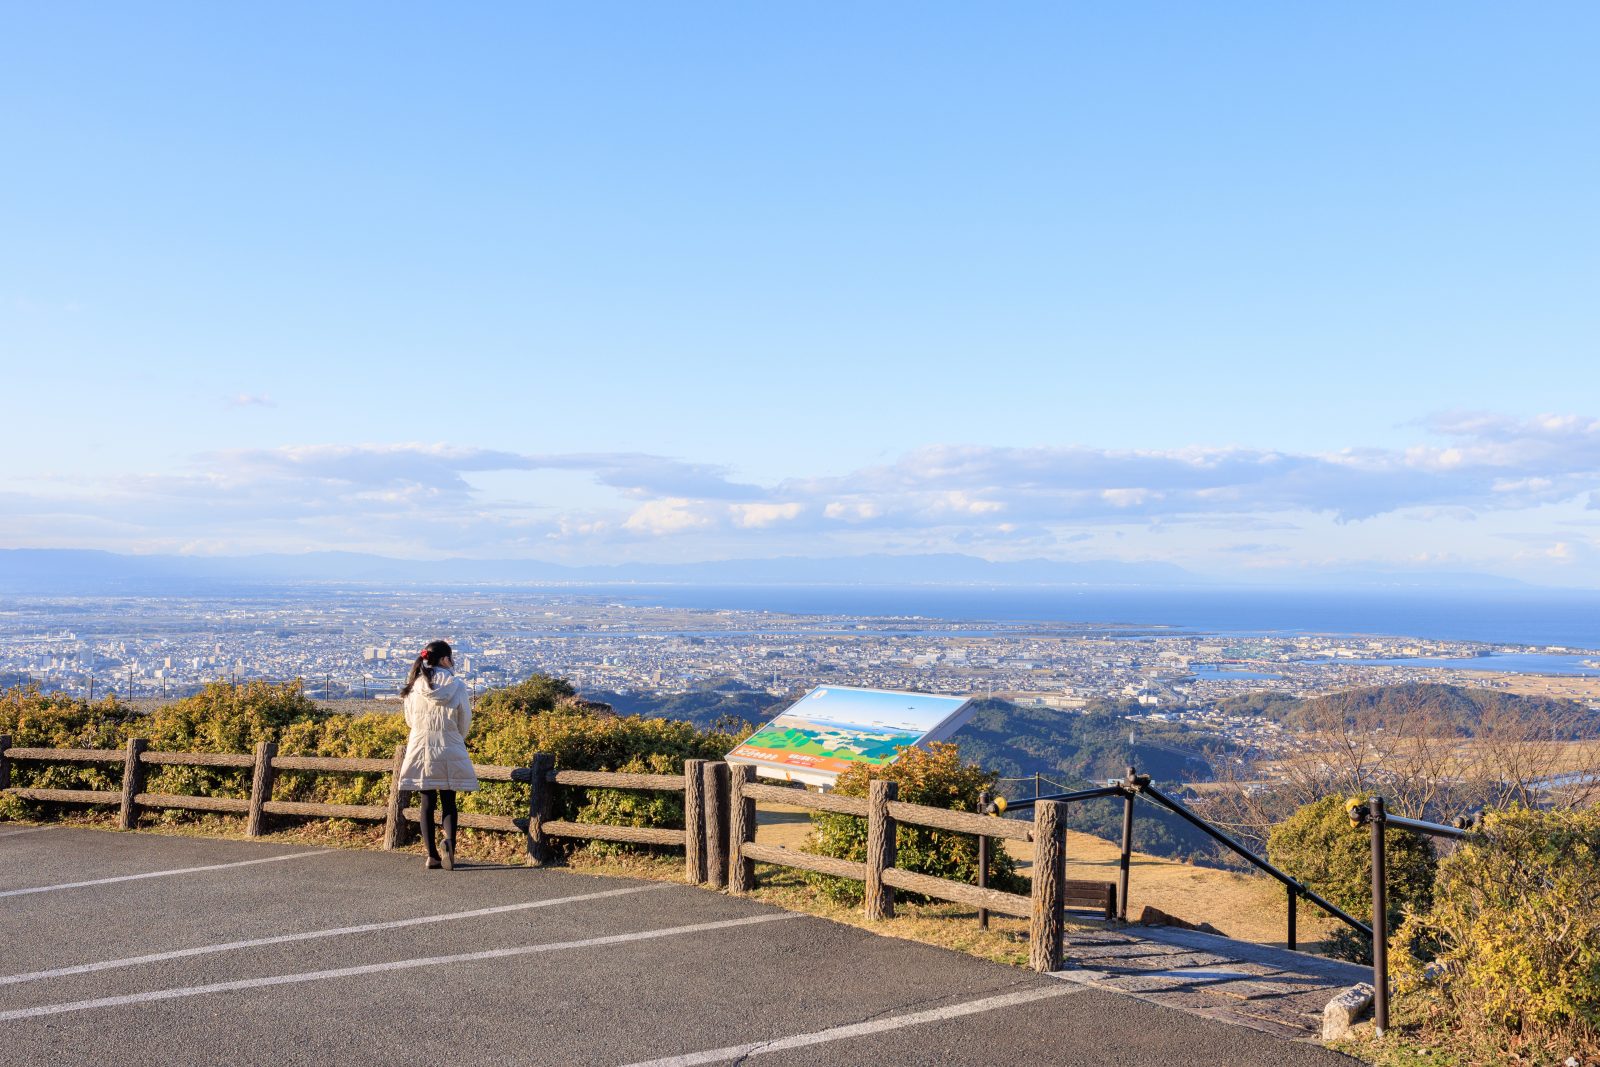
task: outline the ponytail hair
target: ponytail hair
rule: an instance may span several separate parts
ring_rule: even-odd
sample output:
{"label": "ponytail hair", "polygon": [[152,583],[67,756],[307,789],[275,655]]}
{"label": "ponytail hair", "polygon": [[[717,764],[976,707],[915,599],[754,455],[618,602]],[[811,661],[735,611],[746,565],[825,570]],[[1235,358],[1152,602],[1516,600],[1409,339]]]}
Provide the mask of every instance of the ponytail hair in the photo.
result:
{"label": "ponytail hair", "polygon": [[419,676],[426,676],[430,689],[433,685],[435,673],[441,660],[452,657],[452,648],[445,640],[432,640],[424,647],[414,660],[405,683],[401,689],[402,696],[409,695]]}

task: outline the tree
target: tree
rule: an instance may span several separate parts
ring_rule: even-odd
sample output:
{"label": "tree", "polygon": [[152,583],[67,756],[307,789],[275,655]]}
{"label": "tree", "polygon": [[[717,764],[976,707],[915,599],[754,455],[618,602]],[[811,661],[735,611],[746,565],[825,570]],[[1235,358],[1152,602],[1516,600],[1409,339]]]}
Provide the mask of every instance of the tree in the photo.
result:
{"label": "tree", "polygon": [[576,698],[576,690],[567,680],[536,672],[522,681],[507,687],[489,690],[474,697],[474,711],[480,713],[515,712],[527,715],[547,713],[555,709],[557,705]]}
{"label": "tree", "polygon": [[1273,826],[1298,808],[1328,795],[1384,796],[1390,810],[1400,816],[1444,822],[1477,809],[1497,809],[1511,803],[1566,809],[1582,808],[1600,796],[1600,780],[1578,775],[1562,790],[1547,785],[1569,767],[1572,740],[1595,735],[1597,718],[1577,703],[1434,685],[1405,685],[1363,689],[1300,701],[1283,715],[1292,742],[1269,752],[1213,757],[1220,789],[1210,790],[1199,804],[1204,814],[1256,846],[1264,843]]}

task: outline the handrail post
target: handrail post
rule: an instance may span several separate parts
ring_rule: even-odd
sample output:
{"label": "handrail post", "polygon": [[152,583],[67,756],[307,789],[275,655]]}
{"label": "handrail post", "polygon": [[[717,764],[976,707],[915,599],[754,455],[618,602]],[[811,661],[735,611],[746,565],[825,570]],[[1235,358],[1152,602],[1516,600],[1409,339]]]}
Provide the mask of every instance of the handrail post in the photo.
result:
{"label": "handrail post", "polygon": [[[977,838],[977,879],[976,883],[979,888],[987,888],[990,859],[991,842],[987,835],[980,834]],[[978,911],[978,924],[981,929],[989,929],[989,911],[981,907]],[[980,792],[978,808],[979,812],[986,811],[992,799],[989,791]]]}
{"label": "handrail post", "polygon": [[704,825],[707,884],[714,889],[726,888],[728,880],[728,856],[729,822],[726,802],[730,784],[728,765],[722,761],[706,761],[702,768],[704,803]]}
{"label": "handrail post", "polygon": [[755,781],[755,768],[747,764],[730,765],[729,889],[736,894],[748,893],[755,888],[755,863],[744,856],[743,846],[755,842],[757,825],[755,800],[745,796],[744,786]]}
{"label": "handrail post", "polygon": [[119,829],[134,830],[138,819],[137,794],[144,792],[145,768],[140,758],[148,743],[145,738],[129,737],[126,743],[121,798],[118,820]]}
{"label": "handrail post", "polygon": [[260,836],[263,829],[265,803],[270,800],[274,778],[273,759],[277,753],[277,743],[263,740],[257,742],[255,749],[253,778],[247,816],[246,835],[252,837]]}
{"label": "handrail post", "polygon": [[1387,962],[1387,920],[1385,830],[1386,816],[1384,799],[1378,795],[1369,798],[1369,821],[1371,826],[1372,868],[1372,914],[1371,918],[1374,1002],[1374,1032],[1380,1036],[1387,1030],[1389,1019],[1389,996]]}
{"label": "handrail post", "polygon": [[896,822],[888,810],[888,804],[897,798],[899,783],[875,778],[869,782],[866,859],[865,898],[865,917],[870,920],[890,919],[895,916],[894,890],[883,882],[883,871],[897,864]]}
{"label": "handrail post", "polygon": [[525,844],[530,866],[538,867],[550,862],[550,851],[542,825],[548,820],[553,809],[552,799],[555,785],[549,778],[554,768],[554,754],[539,752],[531,757],[529,765],[530,786],[527,824],[525,830]]}
{"label": "handrail post", "polygon": [[1287,914],[1286,947],[1292,951],[1297,950],[1297,888],[1290,885],[1287,889]]}
{"label": "handrail post", "polygon": [[1131,764],[1127,766],[1125,783],[1127,787],[1123,800],[1122,829],[1119,860],[1117,912],[1116,917],[1119,922],[1127,922],[1129,884],[1133,838],[1135,797],[1133,791],[1136,787],[1136,767]]}
{"label": "handrail post", "polygon": [[1037,972],[1051,972],[1061,969],[1063,962],[1064,929],[1063,924],[1065,868],[1065,823],[1068,805],[1059,801],[1040,801],[1035,808],[1035,843],[1030,930],[1030,966]]}
{"label": "handrail post", "polygon": [[401,743],[396,746],[392,765],[390,789],[386,805],[385,828],[383,846],[383,850],[395,850],[404,844],[408,824],[403,816],[404,808],[404,792],[399,785],[407,744]]}
{"label": "handrail post", "polygon": [[687,759],[684,764],[685,792],[684,810],[685,814],[685,844],[686,882],[697,885],[706,881],[704,794],[704,767],[707,761],[699,759]]}
{"label": "handrail post", "polygon": [[11,735],[0,735],[0,791],[10,788],[10,774],[11,762],[6,752],[11,746]]}

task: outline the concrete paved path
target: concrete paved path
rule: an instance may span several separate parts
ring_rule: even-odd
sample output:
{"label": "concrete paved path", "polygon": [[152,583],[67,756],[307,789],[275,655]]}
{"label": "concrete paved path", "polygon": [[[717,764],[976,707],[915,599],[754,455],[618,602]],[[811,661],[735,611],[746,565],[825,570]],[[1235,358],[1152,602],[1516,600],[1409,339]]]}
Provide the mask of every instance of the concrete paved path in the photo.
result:
{"label": "concrete paved path", "polygon": [[525,869],[481,866],[431,873],[411,854],[319,850],[272,844],[54,828],[0,839],[0,1064],[387,1064],[678,1065],[759,1061],[762,1065],[936,1064],[940,1065],[1247,1064],[1332,1065],[1350,1061],[1307,1042],[1290,1042],[1082,984],[1038,975],[693,888]]}
{"label": "concrete paved path", "polygon": [[1183,929],[1136,927],[1089,929],[1069,926],[1067,955],[1071,964],[1056,976],[1098,989],[1120,993],[1194,1014],[1290,1039],[1315,1039],[1320,1033],[1323,1007],[1341,991],[1371,978],[1371,970],[1353,964]]}

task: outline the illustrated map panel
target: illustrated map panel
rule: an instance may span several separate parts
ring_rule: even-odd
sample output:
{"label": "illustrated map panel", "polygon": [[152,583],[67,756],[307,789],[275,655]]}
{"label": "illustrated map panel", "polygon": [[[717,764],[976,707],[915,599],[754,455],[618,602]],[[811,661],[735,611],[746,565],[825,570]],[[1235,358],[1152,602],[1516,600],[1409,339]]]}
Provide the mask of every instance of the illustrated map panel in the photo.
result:
{"label": "illustrated map panel", "polygon": [[893,761],[900,751],[941,730],[970,700],[964,697],[828,686],[814,689],[730,752],[729,759],[836,775],[856,763],[885,764]]}

